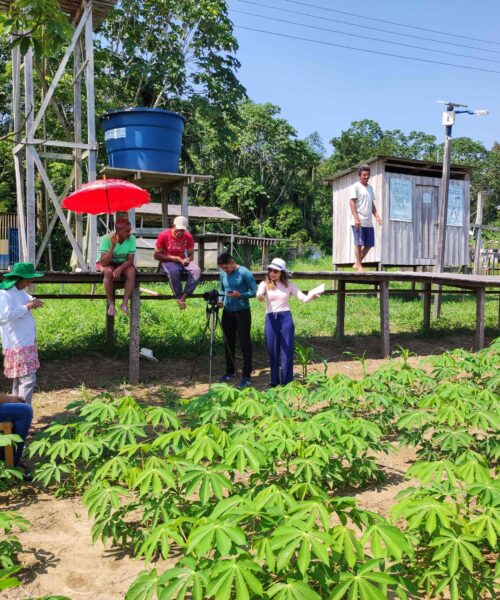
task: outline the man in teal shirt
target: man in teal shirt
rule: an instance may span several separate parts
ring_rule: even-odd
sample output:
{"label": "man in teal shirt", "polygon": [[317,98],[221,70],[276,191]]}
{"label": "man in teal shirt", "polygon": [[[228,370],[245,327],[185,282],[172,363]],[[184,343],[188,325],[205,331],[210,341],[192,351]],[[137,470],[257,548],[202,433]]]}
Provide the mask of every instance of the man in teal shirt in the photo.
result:
{"label": "man in teal shirt", "polygon": [[115,288],[114,283],[124,277],[124,294],[120,308],[124,314],[129,315],[128,303],[134,287],[136,270],[134,264],[134,260],[136,249],[136,238],[131,233],[131,223],[125,218],[120,218],[116,220],[114,233],[103,236],[100,241],[97,268],[104,274],[104,284],[108,305],[108,315],[116,316],[115,303]]}
{"label": "man in teal shirt", "polygon": [[253,275],[246,267],[238,265],[230,254],[226,252],[218,256],[218,264],[220,271],[220,293],[224,298],[224,307],[221,320],[221,324],[225,339],[226,373],[220,378],[219,382],[231,382],[235,377],[236,372],[235,365],[235,353],[236,337],[238,336],[243,357],[242,378],[238,388],[251,386],[252,359],[251,328],[251,313],[249,305],[249,299],[256,296],[257,287]]}

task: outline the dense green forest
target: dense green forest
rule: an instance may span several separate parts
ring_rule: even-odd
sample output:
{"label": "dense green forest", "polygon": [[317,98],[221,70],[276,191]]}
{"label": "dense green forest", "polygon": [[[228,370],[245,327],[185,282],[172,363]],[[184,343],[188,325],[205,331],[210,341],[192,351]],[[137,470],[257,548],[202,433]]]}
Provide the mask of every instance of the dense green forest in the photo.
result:
{"label": "dense green forest", "polygon": [[[442,144],[432,135],[417,131],[385,130],[376,122],[354,114],[352,122],[326,142],[315,132],[303,139],[299,138],[293,125],[280,116],[280,107],[269,103],[255,104],[238,79],[238,45],[224,0],[122,0],[98,29],[95,44],[96,104],[98,115],[127,106],[147,106],[177,110],[187,118],[180,168],[192,172],[214,175],[211,183],[200,187],[192,199],[194,203],[219,206],[241,216],[241,232],[293,238],[306,243],[313,243],[328,251],[331,243],[331,192],[324,182],[326,176],[378,154],[434,160],[442,156]],[[57,0],[15,0],[11,14],[2,16],[1,29],[3,42],[9,42],[12,32],[29,31],[29,35],[16,38],[23,52],[33,45],[39,67],[36,74],[39,91],[43,80],[49,85],[71,29],[57,8]],[[480,142],[465,137],[453,141],[453,162],[471,166],[473,211],[477,190],[486,192],[485,222],[495,223],[500,202],[500,144],[488,149]],[[0,54],[0,211],[9,211],[15,208],[15,184],[9,132],[13,132],[10,116],[11,95],[9,43],[2,43]],[[69,73],[57,93],[57,100],[71,130],[71,77]],[[49,137],[65,139],[62,125],[49,114],[44,124]],[[56,185],[59,189],[71,165],[54,162],[49,166]],[[100,167],[107,162],[100,128]]]}

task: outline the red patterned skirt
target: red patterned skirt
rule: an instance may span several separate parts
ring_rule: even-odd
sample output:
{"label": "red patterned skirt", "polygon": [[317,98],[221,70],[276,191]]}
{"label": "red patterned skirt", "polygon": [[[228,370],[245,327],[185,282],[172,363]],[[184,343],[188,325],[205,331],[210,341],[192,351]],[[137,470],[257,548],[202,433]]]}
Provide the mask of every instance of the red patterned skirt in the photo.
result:
{"label": "red patterned skirt", "polygon": [[6,378],[12,379],[25,376],[36,371],[40,366],[38,357],[37,346],[36,344],[30,346],[19,348],[6,349],[3,351],[4,357],[4,374]]}

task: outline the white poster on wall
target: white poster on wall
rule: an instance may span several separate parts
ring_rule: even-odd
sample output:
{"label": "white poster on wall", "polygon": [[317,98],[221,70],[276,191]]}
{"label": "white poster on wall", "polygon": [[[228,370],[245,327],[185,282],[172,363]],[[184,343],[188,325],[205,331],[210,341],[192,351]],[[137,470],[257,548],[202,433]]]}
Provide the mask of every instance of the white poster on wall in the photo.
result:
{"label": "white poster on wall", "polygon": [[450,226],[463,227],[463,222],[464,211],[463,202],[463,186],[455,185],[450,184],[448,198],[447,221],[447,225]]}
{"label": "white poster on wall", "polygon": [[408,222],[412,222],[412,182],[406,179],[392,178],[390,180],[390,220]]}

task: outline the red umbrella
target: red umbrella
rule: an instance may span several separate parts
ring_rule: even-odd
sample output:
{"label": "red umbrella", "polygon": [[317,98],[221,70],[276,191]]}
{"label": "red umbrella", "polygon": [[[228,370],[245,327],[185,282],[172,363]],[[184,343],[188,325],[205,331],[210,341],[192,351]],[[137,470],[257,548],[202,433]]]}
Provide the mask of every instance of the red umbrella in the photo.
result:
{"label": "red umbrella", "polygon": [[105,213],[109,214],[121,211],[127,211],[131,209],[136,208],[150,201],[150,194],[145,190],[127,181],[118,179],[103,179],[85,184],[62,201],[62,207],[78,213],[90,213],[95,215]]}

